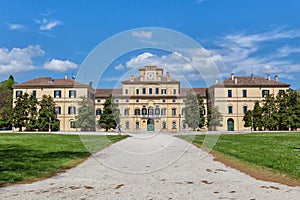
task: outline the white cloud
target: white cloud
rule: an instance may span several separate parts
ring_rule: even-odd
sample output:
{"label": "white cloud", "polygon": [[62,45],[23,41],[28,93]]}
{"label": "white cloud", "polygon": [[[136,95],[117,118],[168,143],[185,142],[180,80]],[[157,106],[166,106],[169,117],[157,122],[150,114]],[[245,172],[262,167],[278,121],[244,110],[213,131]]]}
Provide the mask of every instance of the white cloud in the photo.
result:
{"label": "white cloud", "polygon": [[142,31],[133,31],[132,34],[134,37],[142,38],[151,39],[152,37],[152,32]]}
{"label": "white cloud", "polygon": [[20,24],[10,24],[9,22],[8,27],[10,30],[20,30],[24,28],[24,26]]}
{"label": "white cloud", "polygon": [[117,70],[122,70],[126,67],[124,65],[120,64],[114,67],[116,71]]}
{"label": "white cloud", "polygon": [[195,4],[196,3],[197,4],[201,4],[207,0],[196,0]]}
{"label": "white cloud", "polygon": [[40,24],[40,25],[39,29],[41,30],[45,30],[49,31],[51,30],[57,26],[64,24],[61,21],[57,20],[48,20],[45,18],[41,19],[43,20],[36,20],[36,23]]}
{"label": "white cloud", "polygon": [[[300,53],[300,48],[291,48],[287,46],[281,48],[275,49],[267,49],[268,46],[264,46],[266,42],[272,42],[273,45],[280,44],[280,43],[276,41],[283,41],[288,42],[293,39],[300,37],[300,30],[291,30],[277,29],[268,32],[253,34],[231,34],[226,36],[222,38],[218,41],[216,43],[218,47],[215,51],[217,54],[221,55],[226,66],[225,70],[221,70],[222,73],[232,72],[236,73],[241,72],[248,74],[253,73],[261,75],[264,75],[268,73],[275,73],[279,74],[283,77],[287,77],[291,78],[295,74],[288,74],[291,72],[287,70],[288,66],[293,66],[295,65],[292,60],[284,60],[284,56],[285,57],[293,53]],[[300,72],[300,68],[298,68],[298,72]],[[293,69],[295,70],[295,66]]]}
{"label": "white cloud", "polygon": [[14,73],[18,73],[32,70],[36,68],[38,68],[37,67],[33,65],[33,63],[32,59],[35,57],[39,56],[43,56],[45,52],[41,49],[40,45],[29,45],[28,47],[21,49],[23,48],[14,48],[10,50],[6,48],[0,48],[0,73],[1,75],[5,75]]}
{"label": "white cloud", "polygon": [[68,60],[62,61],[63,60],[52,59],[51,61],[47,62],[44,64],[44,68],[50,70],[64,72],[62,71],[67,71],[69,69],[75,69],[79,66],[78,65]]}

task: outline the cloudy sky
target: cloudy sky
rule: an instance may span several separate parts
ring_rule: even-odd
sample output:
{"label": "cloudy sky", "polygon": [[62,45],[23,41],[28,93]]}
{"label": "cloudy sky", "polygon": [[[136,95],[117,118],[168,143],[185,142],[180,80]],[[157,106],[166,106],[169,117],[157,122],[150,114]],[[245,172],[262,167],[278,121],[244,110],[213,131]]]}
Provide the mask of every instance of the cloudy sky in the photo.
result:
{"label": "cloudy sky", "polygon": [[[138,68],[146,64],[154,64],[172,71],[175,78],[188,80],[193,87],[205,87],[200,73],[195,73],[196,66],[202,66],[203,73],[215,65],[223,78],[229,77],[231,72],[241,76],[248,76],[252,73],[258,76],[279,75],[280,81],[291,83],[293,88],[299,88],[300,64],[300,1],[296,0],[194,0],[155,0],[149,1],[139,0],[83,1],[85,0],[72,1],[0,0],[0,81],[7,79],[10,74],[14,75],[16,81],[21,82],[41,76],[50,76],[56,78],[62,78],[67,72],[70,76],[77,75],[90,52],[100,44],[117,34],[129,30],[132,37],[149,44],[153,44],[164,41],[157,41],[158,32],[140,29],[142,27],[159,27],[176,31],[183,34],[199,43],[199,48],[190,48],[178,46],[177,50],[167,51],[163,49],[142,49],[131,51],[121,55],[106,66],[96,66],[107,70],[100,77],[99,87],[105,88],[112,87],[122,78],[126,78]],[[99,55],[99,60],[108,57],[114,50],[110,49]]]}

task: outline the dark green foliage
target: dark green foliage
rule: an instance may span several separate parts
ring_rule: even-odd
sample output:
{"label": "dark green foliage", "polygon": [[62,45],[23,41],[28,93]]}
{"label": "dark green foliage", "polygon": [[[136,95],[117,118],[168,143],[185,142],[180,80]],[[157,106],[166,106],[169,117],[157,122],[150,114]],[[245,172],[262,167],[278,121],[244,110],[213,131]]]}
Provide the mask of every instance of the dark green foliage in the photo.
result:
{"label": "dark green foliage", "polygon": [[43,95],[42,99],[39,103],[39,107],[40,107],[38,114],[37,127],[39,131],[48,131],[49,129],[49,123],[51,123],[51,130],[56,131],[59,129],[59,121],[56,117],[55,108],[55,104],[53,98],[49,95]]}
{"label": "dark green foliage", "polygon": [[95,117],[94,108],[91,101],[84,96],[80,98],[83,99],[78,103],[80,107],[78,109],[78,116],[76,116],[75,127],[81,129],[81,131],[91,131],[95,130]]}
{"label": "dark green foliage", "polygon": [[199,127],[199,120],[200,116],[199,111],[199,106],[197,97],[192,93],[189,93],[186,97],[186,105],[184,109],[185,116],[185,120],[186,124],[194,130]]}
{"label": "dark green foliage", "polygon": [[223,126],[222,122],[223,118],[222,114],[219,112],[219,108],[214,106],[208,109],[207,122],[207,126],[209,130],[216,130],[216,127],[221,127]]}
{"label": "dark green foliage", "polygon": [[14,78],[11,74],[10,77],[9,76],[8,80],[2,81],[0,84],[0,127],[11,127],[12,125],[12,120],[13,100],[13,87],[12,89],[13,84],[15,84]]}
{"label": "dark green foliage", "polygon": [[205,119],[204,115],[205,113],[205,109],[204,102],[202,97],[198,95],[197,98],[198,102],[199,114],[199,123],[198,127],[201,128],[203,128],[205,125]]}
{"label": "dark green foliage", "polygon": [[253,117],[252,114],[252,110],[248,110],[245,114],[243,118],[243,120],[245,123],[244,122],[244,127],[252,127],[252,121]]}
{"label": "dark green foliage", "polygon": [[23,127],[27,127],[26,126],[28,122],[28,107],[29,109],[28,101],[29,95],[26,93],[20,96],[19,96],[15,102],[15,107],[13,108],[13,112],[12,121],[14,125],[14,127],[19,128],[19,131],[22,131]]}
{"label": "dark green foliage", "polygon": [[109,95],[106,99],[105,103],[104,104],[103,112],[98,122],[100,126],[101,127],[106,129],[106,131],[107,131],[112,128],[115,129],[116,127],[120,122],[120,112],[118,108],[118,104],[115,103],[115,99],[111,96],[113,95]]}
{"label": "dark green foliage", "polygon": [[276,97],[272,94],[268,96],[263,100],[262,107],[260,107],[259,102],[256,102],[252,111],[249,110],[244,117],[245,127],[251,127],[251,121],[250,112],[253,117],[254,130],[262,130],[263,128],[266,130],[290,130],[288,129],[294,130],[300,127],[300,98],[296,91],[292,90],[291,88],[286,91],[280,91]]}

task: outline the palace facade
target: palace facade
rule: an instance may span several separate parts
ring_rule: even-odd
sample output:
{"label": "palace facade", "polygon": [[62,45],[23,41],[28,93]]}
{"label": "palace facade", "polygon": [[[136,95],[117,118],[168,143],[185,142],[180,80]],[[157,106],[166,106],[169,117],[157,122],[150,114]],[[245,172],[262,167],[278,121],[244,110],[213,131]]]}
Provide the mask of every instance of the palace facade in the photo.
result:
{"label": "palace facade", "polygon": [[94,104],[96,118],[95,125],[100,118],[103,111],[103,105],[107,97],[112,94],[116,102],[119,106],[120,114],[120,124],[123,132],[146,131],[169,131],[176,132],[185,127],[185,115],[183,111],[185,104],[186,95],[191,92],[202,97],[204,101],[205,109],[205,117],[210,106],[217,106],[223,117],[223,126],[218,128],[218,130],[238,131],[247,130],[251,128],[245,128],[242,120],[245,112],[249,109],[253,109],[254,103],[257,101],[262,102],[263,98],[271,93],[276,94],[282,90],[287,90],[291,85],[279,81],[277,75],[272,81],[269,74],[266,78],[253,76],[235,76],[231,73],[231,77],[213,85],[208,88],[181,88],[179,80],[173,80],[168,72],[164,75],[163,69],[155,66],[146,66],[139,70],[138,76],[131,75],[129,79],[122,81],[122,88],[112,89],[93,89],[91,86],[80,83],[68,78],[66,75],[64,79],[54,79],[47,77],[38,78],[22,83],[14,85],[14,102],[19,95],[24,93],[33,94],[39,99],[45,94],[53,97],[56,104],[56,109],[57,117],[60,121],[60,131],[77,131],[73,127],[80,96],[87,96]]}

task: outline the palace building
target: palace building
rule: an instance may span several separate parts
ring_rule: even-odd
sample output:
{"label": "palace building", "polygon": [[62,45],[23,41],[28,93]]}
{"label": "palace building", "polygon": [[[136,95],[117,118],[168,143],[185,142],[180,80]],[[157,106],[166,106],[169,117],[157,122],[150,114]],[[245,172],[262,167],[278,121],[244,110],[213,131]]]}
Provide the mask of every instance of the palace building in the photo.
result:
{"label": "palace building", "polygon": [[[53,97],[56,104],[56,108],[57,117],[60,121],[60,131],[76,131],[73,126],[78,107],[79,96],[87,96],[93,103],[96,117],[95,125],[100,118],[103,111],[103,105],[107,97],[112,94],[117,104],[120,111],[120,124],[123,132],[148,131],[167,131],[176,132],[185,127],[185,115],[184,111],[186,95],[191,92],[202,97],[204,101],[205,109],[205,117],[210,106],[217,106],[223,117],[223,126],[218,128],[218,130],[238,131],[249,130],[251,128],[245,128],[242,120],[245,112],[249,109],[253,109],[254,103],[257,101],[261,102],[265,96],[273,93],[275,95],[282,90],[287,90],[291,85],[279,81],[277,75],[272,81],[269,74],[266,78],[253,76],[236,76],[231,73],[231,77],[213,85],[208,88],[180,88],[180,81],[172,79],[170,73],[164,74],[163,69],[155,66],[146,66],[139,70],[138,76],[131,75],[129,80],[122,80],[122,88],[112,89],[93,89],[91,86],[80,83],[65,76],[65,79],[54,79],[47,77],[38,78],[22,83],[14,85],[14,102],[19,95],[26,93],[35,95],[39,99],[45,94]],[[99,126],[97,130],[102,129]]]}

